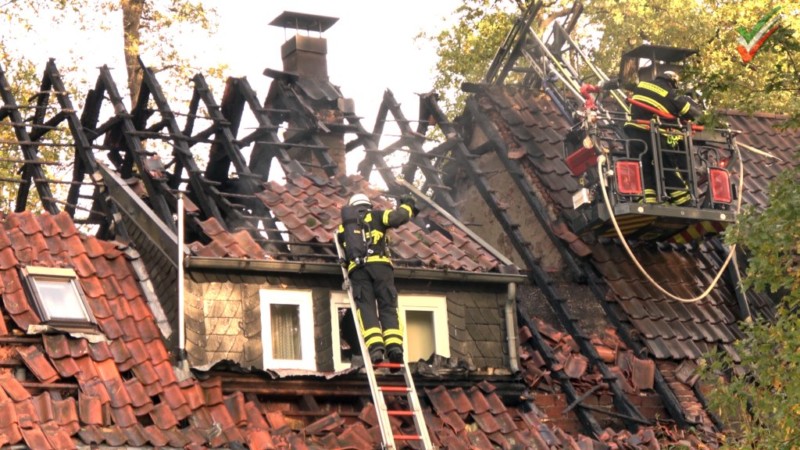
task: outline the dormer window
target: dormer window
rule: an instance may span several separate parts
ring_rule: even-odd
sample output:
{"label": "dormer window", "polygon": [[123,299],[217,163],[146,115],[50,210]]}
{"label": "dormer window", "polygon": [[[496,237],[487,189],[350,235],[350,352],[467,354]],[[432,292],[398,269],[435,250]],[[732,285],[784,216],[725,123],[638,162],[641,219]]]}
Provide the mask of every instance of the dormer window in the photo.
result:
{"label": "dormer window", "polygon": [[59,325],[86,326],[94,324],[95,320],[89,308],[75,272],[72,268],[53,268],[29,266],[21,269],[21,278],[24,280],[29,298],[34,305],[43,323]]}

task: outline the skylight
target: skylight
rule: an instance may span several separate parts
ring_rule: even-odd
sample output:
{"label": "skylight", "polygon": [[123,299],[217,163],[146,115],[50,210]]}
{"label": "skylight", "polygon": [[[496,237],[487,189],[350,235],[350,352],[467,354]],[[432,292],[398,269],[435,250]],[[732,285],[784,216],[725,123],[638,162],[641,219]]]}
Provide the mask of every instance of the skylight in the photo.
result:
{"label": "skylight", "polygon": [[29,297],[35,306],[43,323],[62,323],[68,325],[94,324],[94,318],[86,302],[74,270],[66,268],[29,267],[21,269],[22,277],[25,281]]}

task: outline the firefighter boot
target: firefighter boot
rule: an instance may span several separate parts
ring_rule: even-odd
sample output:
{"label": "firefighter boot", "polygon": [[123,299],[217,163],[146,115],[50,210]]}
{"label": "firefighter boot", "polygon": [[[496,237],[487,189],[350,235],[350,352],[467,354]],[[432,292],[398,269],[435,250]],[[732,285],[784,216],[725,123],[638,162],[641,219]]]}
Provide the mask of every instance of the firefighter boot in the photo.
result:
{"label": "firefighter boot", "polygon": [[670,198],[669,202],[673,205],[678,206],[691,206],[691,202],[692,200],[691,196],[688,191],[684,190],[676,190],[669,194]]}
{"label": "firefighter boot", "polygon": [[656,195],[656,191],[653,189],[649,188],[645,188],[644,191],[644,200],[640,199],[638,203],[643,203],[651,205],[659,203]]}
{"label": "firefighter boot", "polygon": [[[403,351],[401,347],[397,346],[391,346],[388,350],[388,358],[391,363],[396,363],[403,364]],[[389,370],[392,372],[397,372],[401,369],[397,368],[394,368]]]}
{"label": "firefighter boot", "polygon": [[384,360],[384,351],[385,351],[383,346],[372,346],[369,351],[369,355],[372,363],[375,364],[382,363]]}

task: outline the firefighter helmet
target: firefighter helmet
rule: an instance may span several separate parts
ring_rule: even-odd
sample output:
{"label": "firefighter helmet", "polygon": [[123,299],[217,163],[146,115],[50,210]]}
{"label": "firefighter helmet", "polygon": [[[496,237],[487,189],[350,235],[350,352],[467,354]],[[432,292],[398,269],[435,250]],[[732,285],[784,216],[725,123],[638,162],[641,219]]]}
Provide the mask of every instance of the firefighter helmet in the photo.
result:
{"label": "firefighter helmet", "polygon": [[366,195],[361,193],[357,193],[350,197],[348,205],[352,206],[361,205],[366,205],[371,207],[371,202]]}

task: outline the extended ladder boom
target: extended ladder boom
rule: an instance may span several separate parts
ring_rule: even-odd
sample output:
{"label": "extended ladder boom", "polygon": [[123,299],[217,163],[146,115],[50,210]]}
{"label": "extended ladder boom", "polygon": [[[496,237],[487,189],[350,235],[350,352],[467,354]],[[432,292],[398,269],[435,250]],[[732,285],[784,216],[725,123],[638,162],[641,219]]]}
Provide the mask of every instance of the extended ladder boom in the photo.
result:
{"label": "extended ladder boom", "polygon": [[[342,272],[354,319],[365,370],[367,375],[381,433],[382,447],[387,450],[394,450],[398,449],[397,441],[416,441],[421,443],[424,449],[433,450],[418,395],[408,366],[404,363],[392,363],[386,362],[373,364],[363,338],[363,334],[357,319],[357,308],[349,278],[346,264],[342,264]],[[401,370],[405,385],[378,385],[375,369],[389,370],[393,372]],[[399,417],[412,417],[416,432],[415,434],[394,434],[392,430],[390,416]],[[394,397],[406,396],[409,409],[399,410],[389,410],[386,401],[386,396]],[[335,234],[333,238],[340,259],[344,259],[344,251]]]}

